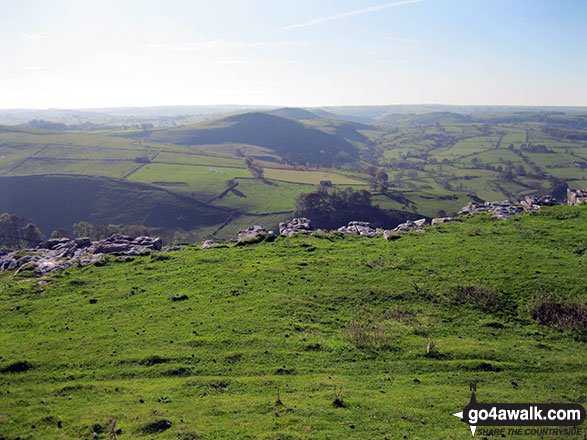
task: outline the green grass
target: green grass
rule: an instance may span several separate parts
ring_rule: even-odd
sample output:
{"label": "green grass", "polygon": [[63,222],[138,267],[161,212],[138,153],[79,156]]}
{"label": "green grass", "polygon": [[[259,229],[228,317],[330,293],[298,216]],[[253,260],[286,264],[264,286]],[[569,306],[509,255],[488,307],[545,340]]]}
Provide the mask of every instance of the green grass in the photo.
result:
{"label": "green grass", "polygon": [[14,176],[39,175],[58,174],[99,176],[117,178],[121,178],[140,165],[132,161],[102,160],[79,160],[77,159],[67,160],[48,158],[40,158],[32,157],[27,160],[7,175]]}
{"label": "green grass", "polygon": [[226,187],[226,180],[237,177],[251,177],[250,172],[245,169],[216,167],[217,171],[223,171],[223,173],[211,171],[208,166],[199,166],[177,165],[161,164],[153,163],[145,166],[130,176],[129,180],[137,182],[147,183],[168,188],[173,188],[180,191],[192,191],[201,194],[214,195],[223,191]]}
{"label": "green grass", "polygon": [[218,166],[220,167],[225,166],[241,168],[245,167],[244,159],[240,158],[203,155],[179,153],[173,153],[164,151],[160,153],[154,161],[155,162],[180,163],[185,164]]}
{"label": "green grass", "polygon": [[301,171],[267,168],[266,168],[264,170],[264,176],[269,179],[277,180],[296,183],[317,184],[324,180],[329,180],[336,185],[351,185],[353,184],[364,185],[365,182],[360,180],[354,179],[340,174],[321,171]]}
{"label": "green grass", "polygon": [[[477,381],[480,402],[574,402],[585,393],[587,356],[579,333],[538,325],[531,317],[532,297],[549,293],[584,302],[587,285],[584,277],[587,206],[577,208],[559,207],[505,222],[482,216],[432,229],[426,234],[412,233],[396,241],[333,236],[283,239],[257,245],[200,251],[194,246],[161,259],[144,256],[123,264],[110,256],[105,266],[74,267],[38,286],[37,280],[3,273],[0,277],[0,325],[1,369],[21,360],[33,367],[21,373],[0,373],[0,435],[9,438],[88,439],[115,418],[122,433],[117,438],[288,439],[467,438],[468,428],[451,415],[469,402],[469,383]],[[492,303],[462,302],[467,297],[454,295],[465,290],[491,292]],[[146,433],[146,426],[163,418],[172,422],[171,428],[157,435]],[[333,407],[334,394],[341,389],[346,408]],[[426,343],[435,341],[434,356],[425,357]],[[186,301],[170,301],[171,296],[188,295]]]}
{"label": "green grass", "polygon": [[220,199],[216,199],[213,203],[216,206],[220,206],[237,209],[247,212],[256,213],[262,213],[284,211],[293,211],[295,208],[295,198],[302,193],[309,192],[318,188],[314,186],[293,184],[275,181],[252,179],[238,179],[238,185],[235,191],[230,192]]}

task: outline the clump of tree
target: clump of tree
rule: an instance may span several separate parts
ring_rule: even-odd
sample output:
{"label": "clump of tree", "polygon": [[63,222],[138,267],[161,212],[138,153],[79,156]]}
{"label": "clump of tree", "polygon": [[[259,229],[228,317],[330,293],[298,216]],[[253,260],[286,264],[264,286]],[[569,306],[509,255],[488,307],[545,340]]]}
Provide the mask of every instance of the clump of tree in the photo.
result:
{"label": "clump of tree", "polygon": [[296,199],[296,208],[295,215],[310,218],[315,227],[327,229],[335,229],[354,220],[371,222],[375,226],[387,226],[401,222],[396,214],[382,209],[377,205],[372,205],[372,192],[362,189],[356,191],[350,188],[342,190],[328,190],[323,187],[315,191],[299,195]]}
{"label": "clump of tree", "polygon": [[387,173],[382,169],[378,169],[371,165],[370,165],[365,168],[365,173],[370,176],[369,180],[369,184],[373,191],[379,191],[384,194],[389,188],[389,177]]}
{"label": "clump of tree", "polygon": [[245,160],[245,165],[246,163],[247,168],[255,178],[263,179],[264,175],[264,171],[262,167],[251,158],[249,157],[248,156]]}
{"label": "clump of tree", "polygon": [[44,240],[44,236],[36,226],[32,219],[27,219],[15,214],[4,213],[0,215],[0,247],[12,249],[31,248],[36,246]]}
{"label": "clump of tree", "polygon": [[238,184],[237,180],[234,178],[230,178],[232,179],[227,179],[225,182],[227,189],[231,189],[236,187]]}

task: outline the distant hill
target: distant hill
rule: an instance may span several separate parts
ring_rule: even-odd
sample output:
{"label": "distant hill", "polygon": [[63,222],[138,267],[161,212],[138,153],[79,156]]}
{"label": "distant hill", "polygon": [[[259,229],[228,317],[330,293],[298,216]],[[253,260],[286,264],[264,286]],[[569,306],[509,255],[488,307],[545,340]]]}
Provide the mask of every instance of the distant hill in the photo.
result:
{"label": "distant hill", "polygon": [[377,120],[377,124],[384,125],[433,125],[439,123],[465,123],[470,122],[471,118],[462,114],[445,111],[440,111],[438,112],[433,112],[421,114],[391,114],[383,117]]}
{"label": "distant hill", "polygon": [[249,112],[202,123],[186,125],[182,127],[158,131],[151,133],[147,140],[173,143],[183,145],[203,145],[233,143],[237,143],[260,146],[271,149],[280,156],[292,160],[302,159],[312,163],[324,163],[328,164],[348,162],[357,158],[358,150],[351,142],[339,135],[329,133],[288,118],[261,112]]}
{"label": "distant hill", "polygon": [[282,108],[268,112],[270,114],[292,119],[299,121],[306,120],[314,120],[321,119],[324,117],[318,114],[304,109],[298,108]]}
{"label": "distant hill", "polygon": [[71,230],[72,224],[81,221],[87,221],[93,224],[131,224],[172,229],[190,229],[222,223],[229,216],[230,211],[204,204],[191,198],[146,185],[97,177],[54,175],[35,176],[0,177],[0,212],[14,213],[34,220],[37,225],[45,235],[49,235],[54,229],[61,228]]}

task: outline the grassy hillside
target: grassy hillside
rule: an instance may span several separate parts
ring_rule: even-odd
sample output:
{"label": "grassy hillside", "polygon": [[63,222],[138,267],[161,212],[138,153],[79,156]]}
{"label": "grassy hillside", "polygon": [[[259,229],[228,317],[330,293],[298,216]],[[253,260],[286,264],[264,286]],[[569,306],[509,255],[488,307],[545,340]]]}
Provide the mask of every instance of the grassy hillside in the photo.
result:
{"label": "grassy hillside", "polygon": [[[478,383],[477,399],[482,402],[576,402],[587,385],[585,341],[587,206],[546,208],[540,215],[527,215],[505,222],[482,216],[407,235],[395,241],[336,236],[296,237],[248,246],[231,246],[203,251],[194,246],[175,253],[138,257],[124,264],[112,256],[104,264],[71,269],[42,281],[24,275],[0,274],[0,387],[0,437],[36,439],[108,438],[113,419],[121,430],[116,439],[377,439],[427,438],[462,439],[470,435],[468,428],[451,415],[469,402],[469,382]],[[426,355],[429,342],[436,346]]]}
{"label": "grassy hillside", "polygon": [[183,145],[198,145],[232,143],[237,143],[255,145],[271,149],[281,156],[293,160],[303,159],[315,163],[351,162],[357,155],[356,147],[345,139],[339,136],[329,134],[323,131],[309,127],[298,121],[270,114],[258,112],[250,112],[223,118],[209,122],[184,126],[179,128],[153,132],[148,138],[153,141],[173,143]]}
{"label": "grassy hillside", "polygon": [[231,214],[225,210],[201,203],[193,199],[153,187],[101,178],[77,176],[51,175],[46,176],[0,177],[0,202],[3,212],[17,213],[22,216],[34,219],[38,227],[48,236],[56,228],[64,228],[71,231],[72,224],[83,220],[95,224],[118,224],[141,225],[171,229],[191,229],[220,224]]}

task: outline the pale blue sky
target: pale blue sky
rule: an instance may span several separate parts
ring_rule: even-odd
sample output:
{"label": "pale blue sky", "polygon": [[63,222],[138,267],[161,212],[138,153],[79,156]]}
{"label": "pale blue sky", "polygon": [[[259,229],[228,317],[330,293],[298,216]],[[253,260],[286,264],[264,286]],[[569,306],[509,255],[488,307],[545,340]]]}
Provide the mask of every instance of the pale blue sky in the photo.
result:
{"label": "pale blue sky", "polygon": [[213,1],[149,0],[18,0],[0,0],[0,108],[66,108],[167,105],[255,104],[299,106],[438,103],[445,104],[587,105],[587,0],[402,0],[217,0]]}

